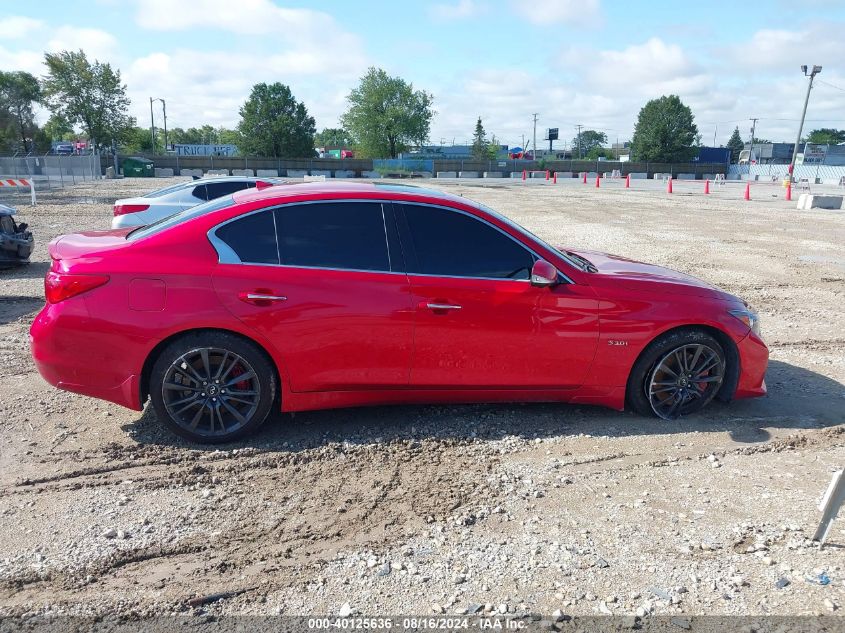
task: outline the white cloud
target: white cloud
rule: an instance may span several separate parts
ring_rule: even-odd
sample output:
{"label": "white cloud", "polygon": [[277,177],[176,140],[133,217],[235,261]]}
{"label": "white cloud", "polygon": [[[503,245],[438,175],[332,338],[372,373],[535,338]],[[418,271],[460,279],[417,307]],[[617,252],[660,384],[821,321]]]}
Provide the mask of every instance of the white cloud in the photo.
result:
{"label": "white cloud", "polygon": [[687,96],[710,92],[712,88],[712,79],[700,65],[690,60],[679,45],[665,43],[660,38],[652,38],[641,44],[633,45],[621,50],[601,50],[590,66],[585,78],[588,84],[606,93],[617,94],[625,93],[646,96],[659,96],[663,94],[683,94]]}
{"label": "white cloud", "polygon": [[261,57],[243,53],[211,52],[182,49],[169,53],[157,52],[135,60],[126,70],[125,78],[133,105],[132,114],[140,121],[149,120],[149,96],[166,98],[169,125],[187,127],[207,123],[232,127],[239,121],[238,112],[254,84],[279,79],[289,85],[297,100],[303,101],[320,128],[334,126],[345,105],[345,96],[357,82],[357,74],[347,67],[340,74],[328,75],[323,72],[323,61],[307,52],[287,52]]}
{"label": "white cloud", "polygon": [[801,64],[816,64],[834,66],[839,66],[845,57],[845,39],[841,36],[845,28],[845,23],[833,21],[824,23],[812,23],[791,29],[763,29],[756,31],[747,43],[731,47],[727,51],[726,62],[736,67],[755,71],[798,72]]}
{"label": "white cloud", "polygon": [[[267,57],[262,53],[247,55],[236,53],[210,57],[219,60],[236,60],[242,66],[237,72],[250,73],[252,67],[261,67],[274,72],[298,74],[356,75],[368,65],[361,38],[343,29],[330,14],[309,9],[294,9],[278,7],[267,0],[198,0],[174,3],[169,0],[145,0],[139,4],[135,22],[144,29],[167,31],[195,29],[217,29],[243,36],[266,36],[272,38],[272,45],[277,52]],[[245,45],[254,44],[255,37]]]}
{"label": "white cloud", "polygon": [[30,50],[23,50],[11,51],[0,46],[0,68],[9,71],[25,71],[35,75],[40,75],[43,70],[43,54],[39,52]]}
{"label": "white cloud", "polygon": [[484,7],[478,4],[473,0],[458,0],[458,3],[439,3],[430,6],[429,12],[434,19],[446,21],[465,19],[471,17],[476,16],[483,12]]}
{"label": "white cloud", "polygon": [[43,21],[23,16],[12,16],[0,19],[0,39],[21,39],[27,37],[34,32],[40,30],[44,25]]}
{"label": "white cloud", "polygon": [[52,37],[47,43],[46,47],[49,52],[56,52],[64,50],[75,51],[80,49],[84,50],[90,61],[97,60],[103,62],[110,62],[118,53],[118,42],[114,36],[102,30],[94,28],[82,28],[66,25],[52,31]]}
{"label": "white cloud", "polygon": [[536,25],[568,24],[572,25],[593,26],[600,24],[602,20],[600,0],[512,0],[512,6],[515,12],[524,19]]}

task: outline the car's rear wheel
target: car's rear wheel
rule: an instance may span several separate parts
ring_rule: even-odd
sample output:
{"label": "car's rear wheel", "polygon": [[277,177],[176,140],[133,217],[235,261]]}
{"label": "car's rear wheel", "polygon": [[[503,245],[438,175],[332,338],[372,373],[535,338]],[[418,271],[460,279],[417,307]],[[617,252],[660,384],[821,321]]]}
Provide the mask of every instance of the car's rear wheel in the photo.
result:
{"label": "car's rear wheel", "polygon": [[628,405],[641,415],[653,415],[670,420],[699,411],[715,397],[721,387],[726,371],[726,356],[723,348],[716,338],[702,330],[680,330],[667,333],[650,344],[634,365],[627,386]]}
{"label": "car's rear wheel", "polygon": [[150,397],[158,418],[173,432],[192,441],[204,443],[220,443],[234,440],[256,430],[267,418],[275,398],[277,388],[275,371],[266,355],[254,343],[224,332],[207,332],[187,335],[169,344],[161,353],[153,365],[150,377]]}

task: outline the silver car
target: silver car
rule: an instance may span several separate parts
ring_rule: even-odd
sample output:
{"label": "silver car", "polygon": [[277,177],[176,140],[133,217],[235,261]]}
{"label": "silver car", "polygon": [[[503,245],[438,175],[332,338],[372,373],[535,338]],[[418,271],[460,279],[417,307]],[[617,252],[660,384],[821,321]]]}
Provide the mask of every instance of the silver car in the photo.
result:
{"label": "silver car", "polygon": [[113,213],[112,228],[143,226],[204,202],[228,195],[247,188],[261,188],[280,184],[281,180],[270,178],[246,177],[227,177],[204,178],[183,182],[137,197],[117,200],[114,204]]}

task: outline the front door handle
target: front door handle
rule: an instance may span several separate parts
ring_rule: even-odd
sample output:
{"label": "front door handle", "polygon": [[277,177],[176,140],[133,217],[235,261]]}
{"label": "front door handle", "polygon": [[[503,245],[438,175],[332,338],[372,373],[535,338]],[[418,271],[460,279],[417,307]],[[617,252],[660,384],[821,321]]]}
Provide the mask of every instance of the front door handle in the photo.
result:
{"label": "front door handle", "polygon": [[431,310],[437,311],[444,310],[458,310],[462,309],[462,306],[454,304],[438,303],[425,303],[426,307]]}
{"label": "front door handle", "polygon": [[286,301],[287,297],[258,291],[256,292],[241,292],[238,296],[241,301],[264,307],[269,306],[277,302]]}

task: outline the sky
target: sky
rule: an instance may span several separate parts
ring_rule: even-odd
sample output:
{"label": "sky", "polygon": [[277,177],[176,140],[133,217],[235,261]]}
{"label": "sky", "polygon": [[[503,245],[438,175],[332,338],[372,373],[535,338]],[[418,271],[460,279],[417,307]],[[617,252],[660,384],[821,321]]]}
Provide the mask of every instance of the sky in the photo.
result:
{"label": "sky", "polygon": [[[812,90],[805,129],[845,126],[845,0],[780,0],[687,2],[655,0],[465,0],[274,2],[270,0],[41,0],[31,3],[8,3],[0,19],[0,68],[44,75],[43,52],[83,48],[87,54],[120,70],[132,102],[131,113],[142,127],[150,124],[150,97],[166,99],[169,128],[209,125],[235,127],[239,110],[255,82],[287,83],[316,119],[317,129],[337,126],[349,93],[370,66],[381,67],[433,95],[435,112],[429,137],[433,144],[469,143],[479,115],[488,133],[513,147],[533,137],[533,113],[538,113],[537,138],[541,141],[547,127],[560,128],[556,149],[569,145],[578,125],[606,132],[609,142],[630,140],[640,108],[650,99],[675,93],[691,107],[704,144],[724,144],[737,125],[744,140],[750,138],[751,118],[758,117],[756,137],[793,143],[807,87],[801,64],[824,66]],[[155,102],[156,125],[161,126],[161,103]]]}

